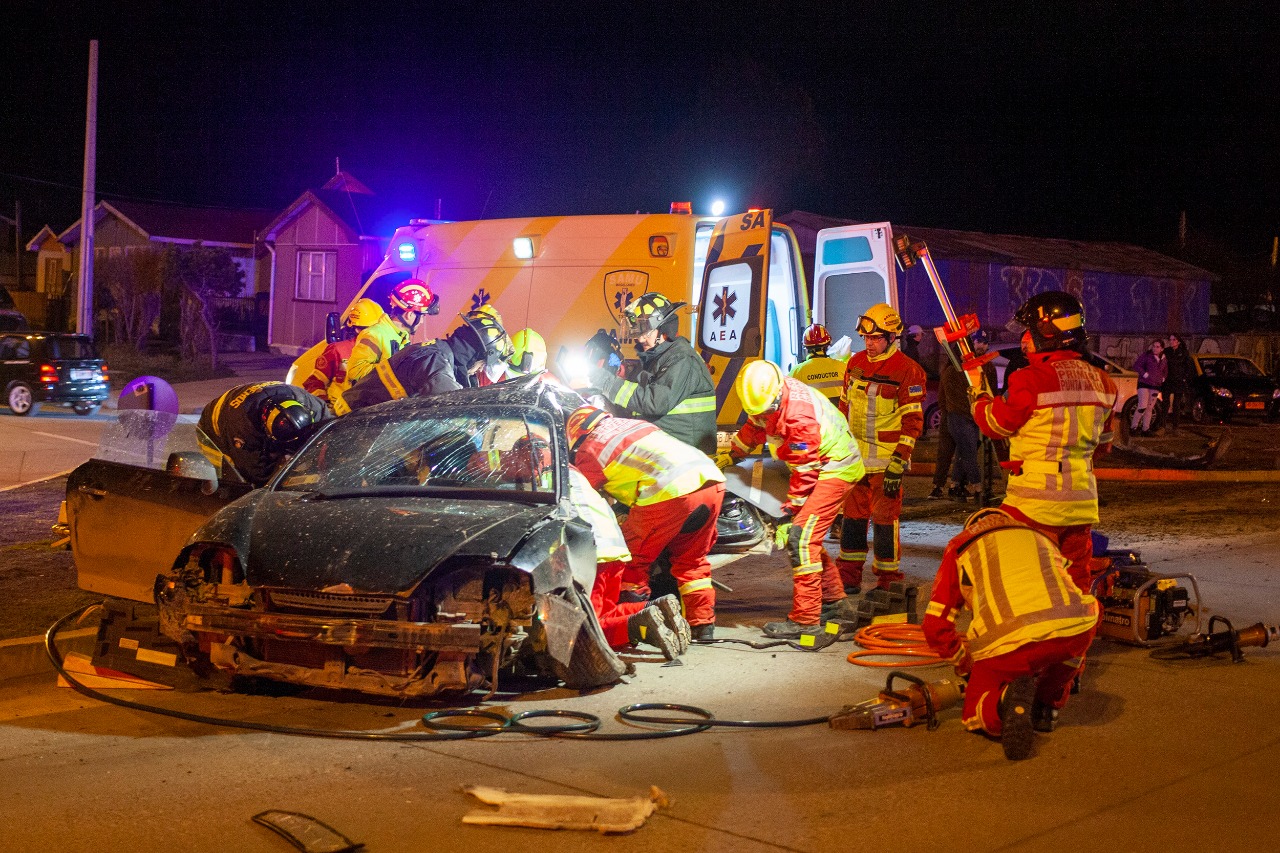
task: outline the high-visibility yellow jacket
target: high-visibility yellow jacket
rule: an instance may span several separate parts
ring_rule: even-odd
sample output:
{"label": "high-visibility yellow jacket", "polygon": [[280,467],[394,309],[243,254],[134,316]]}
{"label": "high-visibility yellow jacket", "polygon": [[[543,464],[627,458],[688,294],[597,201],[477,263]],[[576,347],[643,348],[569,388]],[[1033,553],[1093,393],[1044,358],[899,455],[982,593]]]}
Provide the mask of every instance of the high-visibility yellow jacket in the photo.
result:
{"label": "high-visibility yellow jacket", "polygon": [[642,506],[682,497],[698,490],[709,482],[724,482],[724,477],[713,461],[703,452],[671,436],[647,421],[611,417],[603,420],[585,439],[574,455],[574,462],[594,488],[604,490],[627,506]]}
{"label": "high-visibility yellow jacket", "polygon": [[350,355],[347,360],[346,380],[349,385],[369,374],[376,364],[389,358],[409,342],[410,333],[396,325],[388,316],[384,315],[374,324],[362,330],[357,337]]}
{"label": "high-visibility yellow jacket", "polygon": [[[966,653],[975,661],[1011,652],[1027,643],[1077,635],[1093,630],[1098,620],[1098,604],[1094,596],[1081,592],[1067,572],[1065,559],[1049,536],[1019,523],[1003,513],[994,513],[975,522],[951,540],[944,552],[922,627],[930,646],[942,656],[956,662]],[[964,641],[955,630],[956,614],[967,609],[973,613]]]}
{"label": "high-visibility yellow jacket", "polygon": [[852,355],[847,363],[841,408],[847,415],[850,430],[857,441],[867,472],[880,472],[888,467],[891,455],[909,460],[923,428],[923,405],[926,377],[922,368],[900,351],[895,342],[880,356],[872,358],[864,351]]}
{"label": "high-visibility yellow jacket", "polygon": [[1112,413],[1117,394],[1115,384],[1106,373],[1088,363],[1075,351],[1063,350],[1029,354],[1030,364],[1009,377],[1005,397],[979,396],[973,403],[974,419],[980,429],[989,437],[1010,439],[1009,467],[1010,472],[1005,501],[1039,523],[1056,526],[1098,523],[1096,480],[1092,469],[1095,451],[1110,445]]}
{"label": "high-visibility yellow jacket", "polygon": [[830,356],[814,356],[796,365],[791,372],[792,377],[815,389],[837,406],[842,398],[844,373],[846,368],[846,363]]}

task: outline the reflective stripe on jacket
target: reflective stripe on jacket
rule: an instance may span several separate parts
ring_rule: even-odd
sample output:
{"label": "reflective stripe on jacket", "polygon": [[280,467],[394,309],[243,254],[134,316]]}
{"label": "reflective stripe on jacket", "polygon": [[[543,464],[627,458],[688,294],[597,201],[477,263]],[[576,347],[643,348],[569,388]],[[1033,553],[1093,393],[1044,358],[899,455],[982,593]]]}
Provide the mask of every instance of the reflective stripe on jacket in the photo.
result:
{"label": "reflective stripe on jacket", "polygon": [[837,406],[842,396],[844,375],[846,363],[828,356],[814,356],[796,366],[791,372],[792,377],[817,390]]}
{"label": "reflective stripe on jacket", "polygon": [[932,649],[950,659],[962,645],[953,626],[958,613],[968,608],[973,613],[964,644],[974,661],[1010,652],[1028,643],[1083,634],[1097,625],[1098,603],[1093,596],[1080,591],[1066,571],[1066,561],[1051,538],[999,513],[980,520],[951,540],[944,554],[922,625]]}
{"label": "reflective stripe on jacket", "polygon": [[570,500],[581,518],[592,526],[596,549],[596,563],[630,561],[632,557],[614,512],[607,502],[591,485],[581,471],[571,465],[569,469],[569,492]]}
{"label": "reflective stripe on jacket", "polygon": [[594,488],[603,489],[626,506],[644,506],[691,494],[710,482],[724,482],[724,476],[706,454],[672,437],[651,423],[632,419],[613,417],[603,420],[586,438],[576,452],[574,462]]}
{"label": "reflective stripe on jacket", "polygon": [[847,413],[849,428],[858,443],[867,472],[879,472],[887,468],[891,455],[909,459],[923,430],[923,404],[926,378],[923,368],[899,351],[895,343],[882,355],[872,360],[864,350],[850,357],[845,371],[842,410]]}
{"label": "reflective stripe on jacket", "polygon": [[372,371],[375,364],[388,359],[407,344],[409,340],[409,333],[394,324],[388,316],[384,315],[378,322],[362,330],[357,337],[347,364],[347,382],[354,382],[362,378]]}
{"label": "reflective stripe on jacket", "polygon": [[634,417],[653,422],[670,435],[706,453],[714,453],[716,449],[716,394],[715,385],[706,364],[684,337],[678,337],[640,355],[642,370],[633,380],[623,380],[605,368],[594,368],[590,374],[591,382],[612,402]]}
{"label": "reflective stripe on jacket", "polygon": [[349,384],[347,380],[347,361],[354,347],[354,339],[346,339],[328,345],[314,361],[311,372],[302,383],[304,389],[323,400],[329,400],[332,395],[340,394]]}
{"label": "reflective stripe on jacket", "polygon": [[855,483],[866,474],[857,443],[853,438],[842,414],[819,392],[796,379],[785,378],[780,408],[774,412],[750,417],[733,438],[732,456],[741,458],[753,452],[756,447],[767,443],[773,455],[788,465],[791,471],[787,501],[793,509],[798,509],[820,480],[835,478]]}
{"label": "reflective stripe on jacket", "polygon": [[1095,449],[1110,445],[1112,412],[1117,393],[1114,383],[1103,371],[1085,362],[1077,352],[1063,350],[1030,354],[1031,364],[1010,376],[1005,398],[979,397],[974,401],[974,420],[988,437],[1010,439],[1010,472],[1005,501],[1039,523],[1056,526],[1098,523],[1096,480],[1092,471]]}

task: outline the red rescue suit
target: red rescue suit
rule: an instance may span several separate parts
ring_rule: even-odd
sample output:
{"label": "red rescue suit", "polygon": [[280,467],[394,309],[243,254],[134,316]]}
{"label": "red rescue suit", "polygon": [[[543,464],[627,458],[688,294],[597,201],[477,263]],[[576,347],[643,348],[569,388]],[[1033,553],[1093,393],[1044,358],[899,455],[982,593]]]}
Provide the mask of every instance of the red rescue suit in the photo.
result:
{"label": "red rescue suit", "polygon": [[986,436],[1010,441],[1009,462],[1001,463],[1010,473],[1002,511],[1052,536],[1069,563],[1073,579],[1083,590],[1090,587],[1089,567],[1092,554],[1091,526],[1098,521],[1097,486],[1093,471],[1095,453],[1109,451],[1113,408],[1118,390],[1107,373],[1089,364],[1074,350],[1057,350],[1028,354],[1030,365],[1009,376],[1004,398],[979,395],[973,402],[974,421]]}
{"label": "red rescue suit", "polygon": [[842,600],[845,596],[839,573],[822,543],[850,488],[866,473],[857,446],[840,412],[820,392],[793,378],[784,378],[779,409],[750,417],[732,440],[730,455],[738,461],[766,442],[774,455],[789,466],[791,473],[785,510],[791,514],[791,528],[786,542],[794,581],[793,607],[787,618],[801,625],[819,625],[822,603]]}
{"label": "red rescue suit", "polygon": [[669,553],[672,574],[678,584],[686,619],[692,625],[714,624],[715,594],[707,555],[716,541],[716,522],[724,496],[724,477],[709,457],[645,421],[609,416],[590,432],[575,452],[573,461],[594,489],[602,489],[632,509],[621,525],[632,560],[624,570],[623,583],[633,588],[646,589],[649,565],[665,550]]}
{"label": "red rescue suit", "polygon": [[924,427],[923,410],[926,377],[922,368],[899,350],[895,342],[882,355],[872,358],[865,350],[851,356],[846,367],[841,410],[847,414],[850,430],[857,440],[868,475],[851,489],[844,503],[838,564],[844,586],[859,589],[868,550],[868,521],[874,526],[874,550],[872,568],[881,587],[901,579],[899,523],[902,506],[902,489],[892,498],[883,493],[884,472],[894,455],[908,463]]}
{"label": "red rescue suit", "polygon": [[328,345],[316,359],[311,374],[307,376],[303,383],[303,389],[326,402],[330,401],[330,390],[333,385],[339,392],[347,387],[347,363],[355,344],[355,339],[344,339]]}
{"label": "red rescue suit", "polygon": [[[1066,561],[1048,536],[1000,512],[990,512],[953,538],[945,549],[922,626],[931,649],[952,662],[960,676],[968,676],[962,719],[967,728],[999,736],[1002,730],[999,703],[1005,687],[1020,676],[1038,677],[1036,701],[1055,710],[1066,705],[1073,679],[1083,670],[1084,656],[1093,637],[1100,609],[1094,596],[1082,592],[1067,572]],[[954,628],[958,613],[967,610],[973,614],[964,638]]]}

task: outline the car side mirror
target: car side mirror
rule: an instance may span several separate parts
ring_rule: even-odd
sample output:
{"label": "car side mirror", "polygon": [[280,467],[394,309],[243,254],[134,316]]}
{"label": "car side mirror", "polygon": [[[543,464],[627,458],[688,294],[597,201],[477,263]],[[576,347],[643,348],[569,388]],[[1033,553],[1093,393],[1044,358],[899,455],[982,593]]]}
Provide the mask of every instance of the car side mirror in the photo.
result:
{"label": "car side mirror", "polygon": [[202,481],[201,490],[202,494],[211,495],[217,491],[219,484],[218,473],[211,461],[200,452],[188,451],[171,453],[166,463],[165,469],[168,474]]}

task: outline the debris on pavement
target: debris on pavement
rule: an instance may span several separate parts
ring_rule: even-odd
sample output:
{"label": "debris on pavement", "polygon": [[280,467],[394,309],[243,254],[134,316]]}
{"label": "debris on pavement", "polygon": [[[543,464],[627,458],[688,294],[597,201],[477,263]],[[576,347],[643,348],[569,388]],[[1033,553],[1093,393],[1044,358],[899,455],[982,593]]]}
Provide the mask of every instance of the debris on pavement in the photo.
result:
{"label": "debris on pavement", "polygon": [[462,821],[469,824],[518,826],[551,829],[585,829],[608,833],[623,833],[638,829],[658,808],[670,805],[667,797],[657,786],[651,786],[649,796],[624,799],[570,795],[540,795],[511,793],[502,789],[485,786],[466,786],[462,790],[489,805],[497,806],[497,810],[479,809],[464,814]]}

